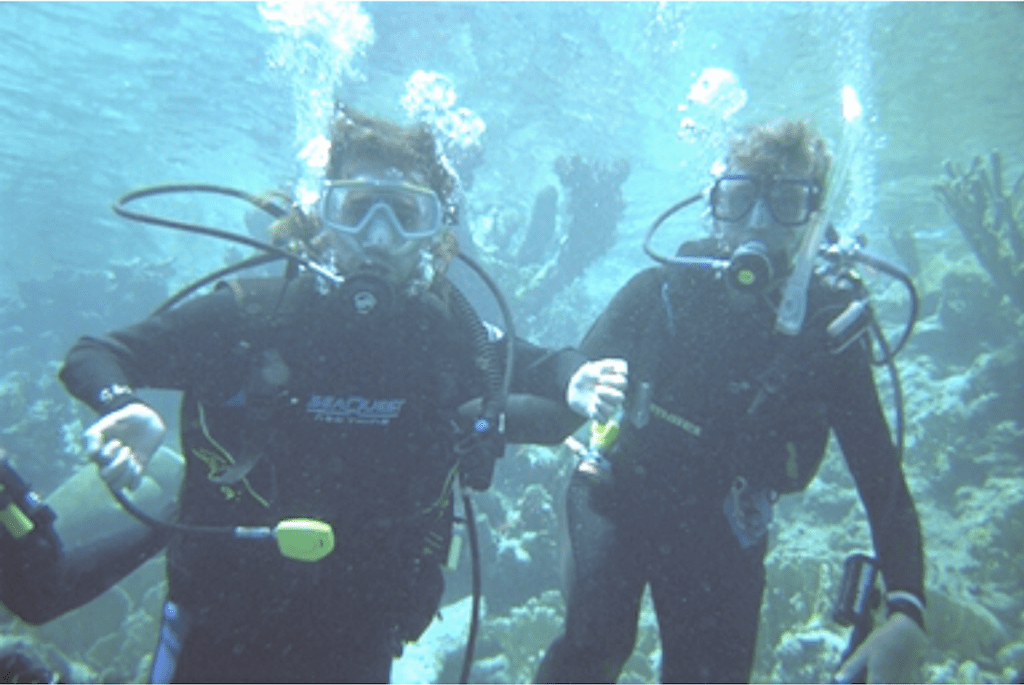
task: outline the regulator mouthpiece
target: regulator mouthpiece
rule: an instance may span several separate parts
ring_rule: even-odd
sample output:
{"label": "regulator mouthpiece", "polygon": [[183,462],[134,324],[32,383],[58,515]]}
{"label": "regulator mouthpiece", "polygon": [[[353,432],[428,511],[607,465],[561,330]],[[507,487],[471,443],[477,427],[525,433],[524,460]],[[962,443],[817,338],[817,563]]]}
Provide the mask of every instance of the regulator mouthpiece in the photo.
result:
{"label": "regulator mouthpiece", "polygon": [[385,279],[375,274],[359,272],[347,278],[342,286],[343,294],[349,301],[354,312],[358,315],[376,319],[382,314],[387,312],[391,309],[395,296],[394,290]]}
{"label": "regulator mouthpiece", "polygon": [[773,270],[767,247],[761,241],[749,241],[740,245],[732,254],[727,271],[729,284],[737,291],[748,294],[755,294],[761,291],[771,282],[773,275]]}

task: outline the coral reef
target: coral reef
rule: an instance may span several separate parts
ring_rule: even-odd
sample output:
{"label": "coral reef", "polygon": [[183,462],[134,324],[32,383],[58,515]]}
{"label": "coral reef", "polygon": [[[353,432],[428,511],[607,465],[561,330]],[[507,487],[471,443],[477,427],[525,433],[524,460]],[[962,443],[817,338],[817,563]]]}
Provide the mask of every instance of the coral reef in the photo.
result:
{"label": "coral reef", "polygon": [[[465,651],[471,611],[472,600],[468,596],[441,607],[436,618],[416,642],[405,646],[402,653],[395,661],[392,668],[391,681],[397,683],[458,682]],[[486,620],[487,606],[485,598],[481,604],[480,614],[481,620]],[[476,677],[473,682],[486,682]]]}
{"label": "coral reef", "polygon": [[485,643],[481,645],[481,658],[475,674],[475,678],[486,678],[483,682],[530,682],[542,656],[548,645],[560,632],[563,616],[561,595],[555,590],[550,590],[536,597],[532,597],[520,606],[513,608],[507,615],[490,618],[484,625]]}
{"label": "coral reef", "polygon": [[624,158],[608,162],[587,160],[577,155],[556,159],[555,169],[563,186],[568,191],[567,213],[570,218],[566,232],[567,236],[550,287],[554,290],[560,289],[572,281],[591,263],[608,252],[615,242],[617,225],[626,206],[620,188],[630,174],[630,165]]}
{"label": "coral reef", "polygon": [[979,346],[990,349],[1004,344],[1018,332],[1012,317],[1001,311],[1002,292],[983,274],[950,271],[942,279],[942,289],[937,306],[937,317],[947,335],[935,351],[942,358],[956,358],[957,352],[969,362],[978,351]]}
{"label": "coral reef", "polygon": [[[561,484],[572,461],[566,458],[531,461],[531,455],[550,454],[544,447],[514,447],[515,453],[499,461],[491,490],[474,495],[482,571],[483,588],[490,612],[496,616],[507,614],[510,610],[547,591],[561,587],[562,560],[560,556],[561,498],[553,488]],[[470,590],[469,565],[467,558],[447,579],[446,602]]]}
{"label": "coral reef", "polygon": [[528,229],[524,240],[517,254],[517,260],[521,263],[543,262],[548,254],[555,248],[554,240],[556,236],[558,195],[557,189],[552,186],[547,186],[539,192],[535,199]]}
{"label": "coral reef", "polygon": [[580,229],[572,240],[578,243],[586,242],[591,245],[586,251],[591,254],[602,254],[614,241],[614,227],[624,210],[624,202],[619,189],[630,173],[630,165],[626,159],[618,159],[607,162],[583,159],[579,154],[571,157],[559,157],[553,167],[570,195],[568,211],[576,223],[587,224],[588,220],[597,223],[598,227],[588,230]]}
{"label": "coral reef", "polygon": [[[535,316],[544,312],[560,294],[577,281],[586,268],[605,255],[615,243],[617,225],[626,208],[621,189],[630,172],[630,164],[624,159],[604,161],[586,159],[578,155],[558,157],[553,166],[564,192],[561,197],[553,186],[546,186],[536,195],[528,227],[513,208],[501,208],[491,216],[482,218],[473,232],[474,241],[481,250],[483,264],[517,300],[515,310]],[[508,248],[518,234],[523,236],[517,250]]]}
{"label": "coral reef", "polygon": [[1014,184],[1008,195],[1004,187],[1003,158],[997,150],[988,155],[987,163],[981,156],[976,157],[968,170],[947,161],[945,168],[947,178],[933,187],[937,196],[1000,290],[1012,300],[1018,308],[1024,308],[1024,173]]}
{"label": "coral reef", "polygon": [[918,274],[920,270],[920,259],[913,229],[906,225],[898,223],[889,225],[886,230],[891,243],[895,249],[897,255],[912,275]]}

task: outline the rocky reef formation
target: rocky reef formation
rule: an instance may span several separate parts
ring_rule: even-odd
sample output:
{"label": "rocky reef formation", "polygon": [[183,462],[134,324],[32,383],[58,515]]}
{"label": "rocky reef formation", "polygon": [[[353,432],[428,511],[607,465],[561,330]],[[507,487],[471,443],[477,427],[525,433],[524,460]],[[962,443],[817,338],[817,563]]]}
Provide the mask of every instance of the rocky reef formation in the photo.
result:
{"label": "rocky reef formation", "polygon": [[60,361],[73,342],[82,334],[97,335],[145,316],[166,297],[170,268],[131,262],[92,272],[57,271],[48,279],[22,281],[17,284],[18,296],[0,300],[0,447],[8,452],[23,476],[44,494],[71,474],[79,461],[77,443],[83,422],[91,420],[91,412],[81,404],[71,401],[56,377]]}
{"label": "rocky reef formation", "polygon": [[618,159],[606,162],[587,160],[577,155],[556,159],[555,170],[569,195],[566,210],[569,217],[566,241],[561,251],[562,257],[553,277],[552,287],[557,289],[563,287],[576,278],[586,266],[605,254],[614,245],[617,225],[622,216],[625,205],[620,188],[630,174],[630,166],[626,160]]}
{"label": "rocky reef formation", "polygon": [[1012,300],[1018,308],[1024,309],[1024,173],[1017,179],[1008,193],[1004,181],[1004,163],[1001,153],[994,151],[986,158],[976,156],[968,169],[948,161],[945,166],[946,178],[934,187],[937,196],[999,289]]}
{"label": "rocky reef formation", "polygon": [[[528,223],[507,208],[482,222],[487,228],[474,232],[474,239],[481,251],[480,259],[514,298],[514,309],[529,317],[543,312],[564,289],[579,278],[586,268],[608,253],[615,242],[617,225],[626,209],[621,187],[630,174],[630,165],[625,159],[604,160],[590,159],[577,154],[559,157],[552,166],[559,179],[561,191],[550,185],[541,189],[536,196]],[[513,247],[519,235],[524,237],[517,247]]]}

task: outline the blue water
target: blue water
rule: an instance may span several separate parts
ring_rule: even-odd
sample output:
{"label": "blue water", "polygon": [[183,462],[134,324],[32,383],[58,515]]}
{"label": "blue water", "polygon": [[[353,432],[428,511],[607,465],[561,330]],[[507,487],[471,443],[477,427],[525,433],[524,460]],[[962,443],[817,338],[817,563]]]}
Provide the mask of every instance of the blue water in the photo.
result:
{"label": "blue water", "polygon": [[[0,357],[0,447],[58,454],[54,471],[41,456],[25,468],[49,487],[76,462],[74,434],[90,416],[69,403],[53,380],[54,365],[79,333],[103,330],[145,314],[170,290],[247,253],[243,247],[125,222],[109,210],[116,197],[138,186],[179,181],[223,184],[254,192],[305,189],[312,174],[300,154],[324,127],[335,97],[365,111],[410,121],[410,81],[418,71],[442,76],[456,100],[430,116],[459,115],[469,145],[464,236],[511,296],[520,333],[549,345],[574,344],[617,287],[648,262],[639,246],[646,228],[664,208],[704,187],[730,133],[770,116],[812,117],[849,171],[835,221],[846,235],[862,233],[879,252],[899,258],[888,232],[895,225],[917,234],[922,260],[942,256],[920,274],[923,288],[938,298],[943,268],[971,252],[931,191],[947,159],[962,165],[998,147],[1013,180],[1024,168],[1024,3],[282,3],[62,3],[0,2],[0,318],[5,350]],[[555,160],[574,155],[601,162],[626,161],[630,173],[621,187],[624,207],[609,248],[578,267],[573,280],[550,293],[534,293],[539,266],[516,262],[536,196],[546,186],[558,187],[562,203],[549,264],[573,259],[560,251],[569,229]],[[258,235],[245,219],[248,208],[231,200],[192,197],[151,205],[180,218]],[[852,86],[865,112],[853,125],[843,119],[841,91]],[[673,227],[672,244],[705,230],[698,210]],[[57,630],[50,643],[65,657],[87,662],[88,640],[68,646]],[[132,666],[108,673],[111,680],[136,678]],[[150,289],[123,284],[146,273]]]}
{"label": "blue water", "polygon": [[[271,26],[254,3],[5,3],[0,5],[0,108],[3,154],[0,244],[5,290],[25,276],[45,277],[55,264],[94,269],[111,257],[203,259],[222,248],[155,235],[114,220],[107,207],[116,196],[135,186],[175,180],[201,180],[259,190],[292,182],[297,174],[295,155],[322,124],[306,113],[312,105],[326,112],[335,93],[360,108],[401,118],[405,82],[417,69],[438,72],[452,79],[460,106],[468,107],[485,122],[484,155],[470,203],[481,214],[498,205],[527,212],[538,188],[553,181],[552,161],[563,154],[629,158],[634,168],[625,188],[627,206],[617,258],[630,270],[645,263],[635,243],[641,229],[669,202],[700,187],[719,148],[679,138],[679,122],[690,114],[716,135],[771,115],[811,115],[836,146],[842,134],[839,88],[851,83],[866,105],[870,142],[860,151],[876,181],[875,196],[859,200],[892,212],[885,188],[903,199],[903,180],[936,175],[944,158],[965,160],[993,146],[1020,150],[1022,138],[1021,6],[988,4],[534,3],[371,3],[358,9],[372,24],[373,38],[339,70],[331,61],[339,50],[331,35],[347,36],[345,11],[328,8],[291,33]],[[732,70],[747,95],[747,103],[724,124],[712,111],[678,111],[702,71],[710,67]],[[290,43],[292,63],[276,68],[268,64],[282,42]],[[942,219],[932,211],[912,220],[925,225]],[[338,75],[341,79],[323,87],[316,79]]]}

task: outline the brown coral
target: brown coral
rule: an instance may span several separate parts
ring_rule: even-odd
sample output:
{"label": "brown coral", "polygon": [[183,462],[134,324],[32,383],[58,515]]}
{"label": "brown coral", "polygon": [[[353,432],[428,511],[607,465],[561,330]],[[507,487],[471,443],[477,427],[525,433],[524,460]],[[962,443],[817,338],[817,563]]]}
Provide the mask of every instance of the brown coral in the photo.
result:
{"label": "brown coral", "polygon": [[997,150],[989,155],[987,168],[981,156],[976,157],[969,169],[959,168],[949,161],[944,166],[948,177],[934,187],[940,201],[958,226],[980,261],[1000,290],[1006,294],[1017,307],[1024,309],[1024,174],[1017,180],[1009,194],[1004,190],[1002,157]]}

